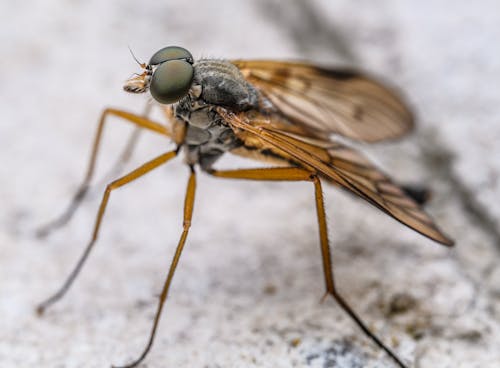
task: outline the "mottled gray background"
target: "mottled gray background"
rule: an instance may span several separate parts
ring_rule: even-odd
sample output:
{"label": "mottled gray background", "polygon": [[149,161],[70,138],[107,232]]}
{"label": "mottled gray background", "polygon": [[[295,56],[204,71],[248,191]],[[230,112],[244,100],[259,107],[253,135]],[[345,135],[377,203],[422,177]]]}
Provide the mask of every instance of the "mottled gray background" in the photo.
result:
{"label": "mottled gray background", "polygon": [[[146,99],[126,94],[120,89],[124,80],[138,69],[127,48],[128,44],[143,61],[162,46],[176,44],[186,47],[197,57],[306,59],[330,65],[353,65],[386,79],[403,91],[417,113],[419,128],[411,138],[397,144],[365,148],[396,179],[429,184],[435,193],[429,209],[441,226],[457,239],[456,248],[449,250],[419,236],[364,203],[329,187],[325,191],[336,277],[340,290],[375,332],[413,367],[500,367],[500,206],[498,202],[500,190],[500,53],[500,15],[498,1],[310,1],[54,1],[5,1],[1,2],[0,45],[0,156],[0,366],[5,367],[105,367],[137,357],[147,338],[159,291],[181,229],[183,196],[188,172],[180,160],[113,194],[97,248],[69,295],[42,318],[35,317],[34,306],[58,287],[75,262],[89,236],[103,185],[99,186],[68,227],[43,240],[35,239],[34,228],[62,211],[83,176],[96,123],[103,106],[114,106],[141,113]],[[174,282],[154,348],[144,367],[390,367],[392,362],[364,336],[332,300],[319,304],[324,289],[312,188],[308,183],[289,184],[223,181],[200,175],[192,230]],[[99,166],[100,177],[112,165],[131,128],[117,121],[109,125]],[[130,167],[172,146],[163,140],[145,134]],[[236,167],[247,163],[227,158],[219,167]]]}

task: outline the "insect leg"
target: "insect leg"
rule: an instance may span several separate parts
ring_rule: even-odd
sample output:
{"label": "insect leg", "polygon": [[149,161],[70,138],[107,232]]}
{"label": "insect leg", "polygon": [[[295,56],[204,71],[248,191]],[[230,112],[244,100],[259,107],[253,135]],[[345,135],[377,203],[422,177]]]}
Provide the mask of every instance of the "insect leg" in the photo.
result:
{"label": "insect leg", "polygon": [[[143,128],[136,125],[125,146],[123,150],[109,172],[103,177],[106,182],[110,178],[114,178],[119,176],[124,166],[130,159],[136,146]],[[151,110],[151,105],[147,104],[141,117],[147,118]]]}
{"label": "insect leg", "polygon": [[331,257],[328,236],[322,189],[320,180],[316,174],[307,170],[299,168],[288,168],[245,169],[241,170],[235,170],[221,171],[213,170],[208,173],[218,177],[239,179],[271,181],[313,181],[315,189],[315,198],[320,237],[321,248],[326,289],[325,297],[329,294],[334,298],[341,307],[356,323],[367,336],[377,345],[383,350],[402,368],[408,367],[374,334],[370,331],[366,325],[336,290],[333,277]]}
{"label": "insect leg", "polygon": [[[93,176],[98,153],[105,124],[109,115],[119,117],[134,124],[139,128],[148,130],[170,137],[170,132],[166,127],[142,116],[116,109],[108,108],[102,112],[94,140],[86,174],[82,182],[73,197],[69,205],[61,215],[52,221],[41,227],[37,230],[37,235],[43,237],[47,235],[52,231],[66,224],[71,218],[88,191],[90,182]],[[121,157],[126,159],[136,138],[133,136],[129,142],[125,151],[123,152]]]}
{"label": "insect leg", "polygon": [[159,322],[164,304],[165,301],[168,295],[169,288],[182,252],[188,233],[190,227],[194,205],[196,182],[196,175],[194,170],[191,166],[191,174],[188,182],[184,205],[183,230],[168,272],[167,277],[162,290],[155,317],[148,341],[141,355],[136,360],[129,364],[122,366],[112,366],[115,368],[129,368],[136,367],[145,358],[152,346]]}
{"label": "insect leg", "polygon": [[366,325],[348,304],[342,296],[338,292],[335,287],[332,270],[332,264],[328,238],[326,218],[321,183],[318,177],[314,176],[313,180],[315,188],[315,196],[319,229],[325,280],[327,289],[325,297],[329,294],[333,297],[342,308],[356,323],[367,336],[377,345],[383,350],[402,368],[407,368],[407,367],[396,354],[389,349],[375,334],[370,331]]}
{"label": "insect leg", "polygon": [[45,309],[63,297],[77,276],[89,255],[97,239],[103,217],[110,195],[112,191],[129,183],[153,170],[173,158],[177,155],[177,151],[170,151],[172,152],[165,153],[142,165],[128,174],[110,183],[106,188],[97,214],[93,232],[91,239],[84,251],[84,252],[60,289],[49,298],[37,306],[37,312],[42,315]]}

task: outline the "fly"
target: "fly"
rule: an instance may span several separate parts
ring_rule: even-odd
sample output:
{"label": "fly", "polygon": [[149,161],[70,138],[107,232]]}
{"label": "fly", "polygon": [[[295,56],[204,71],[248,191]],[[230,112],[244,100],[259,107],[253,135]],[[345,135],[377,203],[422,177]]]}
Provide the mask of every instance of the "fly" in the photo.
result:
{"label": "fly", "polygon": [[[93,176],[103,129],[109,115],[119,117],[140,128],[162,135],[176,143],[177,149],[162,154],[107,185],[97,215],[92,237],[79,261],[60,289],[37,308],[40,314],[64,295],[80,271],[97,240],[102,219],[112,192],[161,166],[182,153],[190,170],[185,198],[183,230],[163,287],[149,338],[140,356],[123,368],[135,367],[145,358],[152,346],[164,304],[190,228],[195,199],[197,168],[211,175],[222,178],[267,181],[308,181],[314,186],[326,291],[325,296],[331,295],[343,309],[372,341],[387,353],[399,367],[407,367],[399,357],[372,332],[338,292],[334,283],[322,189],[322,181],[342,188],[360,197],[406,226],[443,245],[452,246],[454,242],[442,232],[431,218],[422,208],[419,198],[406,188],[397,184],[376,167],[357,150],[334,138],[340,136],[353,140],[370,143],[400,138],[413,128],[413,115],[399,96],[377,81],[358,72],[323,68],[309,64],[279,61],[203,59],[195,61],[190,52],[181,47],[169,46],[157,51],[147,63],[139,63],[143,72],[132,77],[124,85],[125,91],[132,93],[149,93],[155,102],[167,114],[168,122],[165,126],[144,116],[116,109],[106,109],[101,116],[85,178],[67,210],[62,216],[42,229],[43,234],[67,222],[83,199]],[[268,167],[234,170],[217,170],[212,166],[226,152],[268,163]]]}

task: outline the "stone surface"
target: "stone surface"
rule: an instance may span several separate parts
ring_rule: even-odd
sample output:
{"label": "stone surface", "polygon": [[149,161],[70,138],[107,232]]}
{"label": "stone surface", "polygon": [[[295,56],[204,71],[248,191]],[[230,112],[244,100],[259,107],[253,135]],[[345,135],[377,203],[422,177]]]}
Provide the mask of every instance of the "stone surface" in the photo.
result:
{"label": "stone surface", "polygon": [[[413,367],[497,367],[500,363],[499,183],[500,157],[499,93],[500,65],[496,49],[500,35],[500,17],[497,1],[463,2],[335,1],[285,2],[265,0],[242,2],[228,1],[80,1],[2,2],[0,12],[9,15],[2,23],[0,156],[0,199],[0,360],[2,367],[102,367],[136,358],[147,338],[159,291],[181,229],[183,198],[188,172],[179,159],[136,183],[113,194],[96,250],[66,298],[39,319],[34,312],[35,305],[57,288],[71,269],[89,236],[103,185],[99,185],[68,226],[41,241],[33,235],[37,226],[62,211],[83,176],[93,134],[101,108],[112,105],[140,113],[146,100],[120,91],[123,81],[138,69],[126,45],[143,61],[162,46],[178,43],[199,56],[255,58],[306,59],[328,64],[354,65],[387,80],[403,91],[417,112],[419,128],[413,136],[397,144],[362,147],[400,181],[427,183],[435,194],[428,208],[440,225],[458,241],[451,251],[428,241],[356,199],[331,188],[325,188],[336,279],[340,290],[374,331]],[[280,184],[221,181],[200,174],[193,226],[173,284],[153,350],[143,366],[152,367],[387,367],[393,363],[375,347],[330,299],[322,304],[323,280],[311,184]],[[107,131],[99,168],[100,178],[113,163],[131,130],[114,121]],[[173,146],[166,141],[144,134],[130,168]],[[228,157],[219,167],[235,167],[248,164]]]}

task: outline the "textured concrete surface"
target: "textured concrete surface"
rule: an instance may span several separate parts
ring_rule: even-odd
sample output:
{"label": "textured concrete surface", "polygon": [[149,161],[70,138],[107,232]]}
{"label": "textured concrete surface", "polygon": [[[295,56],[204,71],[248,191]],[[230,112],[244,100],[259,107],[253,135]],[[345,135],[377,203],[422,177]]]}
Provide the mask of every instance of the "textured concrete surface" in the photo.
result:
{"label": "textured concrete surface", "polygon": [[[499,61],[500,19],[497,1],[468,2],[332,1],[287,2],[273,1],[92,1],[2,2],[0,110],[0,181],[0,367],[103,367],[128,361],[139,354],[148,334],[159,291],[181,229],[181,210],[188,172],[180,160],[113,194],[96,250],[67,297],[40,319],[34,314],[34,306],[56,289],[70,270],[89,237],[102,184],[66,228],[41,241],[34,236],[35,227],[61,212],[82,178],[99,112],[106,105],[141,112],[145,99],[121,92],[122,81],[138,69],[126,48],[129,44],[140,59],[147,59],[157,48],[172,44],[184,45],[196,56],[304,59],[330,64],[355,65],[388,80],[404,92],[419,116],[417,133],[401,143],[364,148],[397,179],[429,184],[435,196],[428,208],[440,225],[458,241],[452,251],[428,241],[363,203],[332,188],[325,188],[336,279],[341,291],[372,329],[412,367],[498,367],[500,363],[500,205],[500,145]],[[367,339],[331,299],[320,305],[323,283],[312,187],[308,184],[278,184],[223,181],[200,175],[192,230],[175,279],[153,350],[143,366],[153,367],[388,367],[393,363]],[[113,163],[131,130],[117,122],[108,128],[98,173],[102,176]],[[166,141],[144,134],[130,167],[172,146]],[[248,163],[228,158],[219,167],[236,167]]]}

